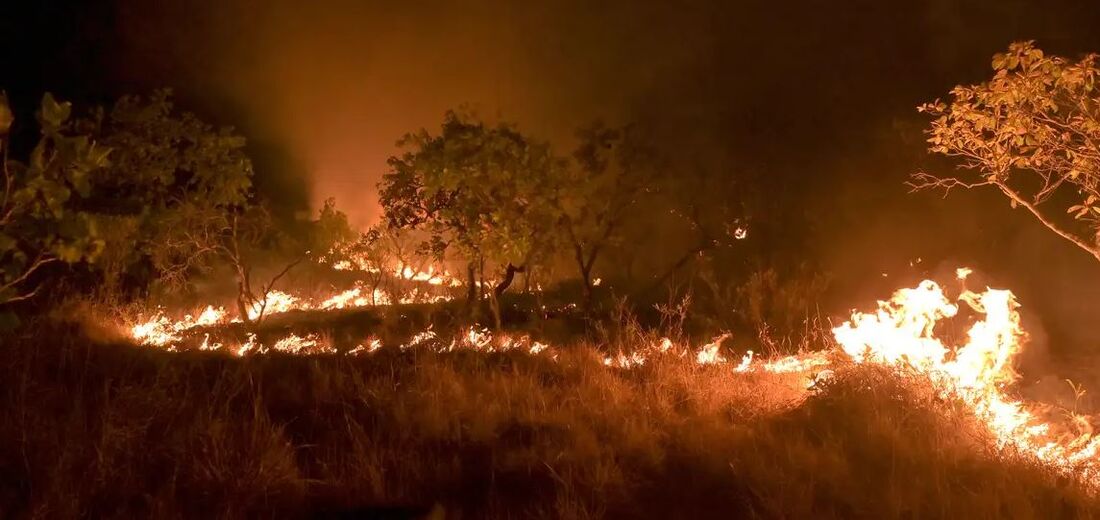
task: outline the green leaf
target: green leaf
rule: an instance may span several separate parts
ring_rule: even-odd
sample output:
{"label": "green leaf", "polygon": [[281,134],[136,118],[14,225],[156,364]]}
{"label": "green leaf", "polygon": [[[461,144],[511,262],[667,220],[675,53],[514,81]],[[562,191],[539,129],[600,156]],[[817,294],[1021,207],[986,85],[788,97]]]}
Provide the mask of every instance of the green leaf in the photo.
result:
{"label": "green leaf", "polygon": [[57,133],[68,118],[71,112],[71,103],[67,102],[60,102],[56,101],[52,94],[47,92],[43,97],[39,114],[39,122],[44,133],[48,134]]}

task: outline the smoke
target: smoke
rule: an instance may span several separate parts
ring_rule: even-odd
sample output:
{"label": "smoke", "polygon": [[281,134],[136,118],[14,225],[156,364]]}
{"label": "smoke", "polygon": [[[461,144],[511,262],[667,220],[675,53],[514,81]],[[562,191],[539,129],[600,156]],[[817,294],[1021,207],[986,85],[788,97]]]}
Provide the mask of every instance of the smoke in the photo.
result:
{"label": "smoke", "polygon": [[[866,283],[880,273],[898,274],[917,256],[929,264],[956,259],[1012,283],[1026,305],[1039,301],[1075,323],[1048,323],[1053,342],[1063,328],[1089,322],[1087,305],[1066,300],[1090,302],[1099,270],[994,196],[908,194],[903,182],[916,168],[945,169],[926,155],[916,104],[945,95],[953,85],[986,79],[990,56],[1014,40],[1034,39],[1047,51],[1068,55],[1100,50],[1100,12],[1091,1],[984,0],[901,3],[872,0],[784,2],[683,2],[613,1],[510,2],[505,0],[384,2],[267,0],[227,0],[219,2],[115,0],[113,7],[76,7],[86,27],[74,27],[74,17],[42,7],[30,29],[8,23],[0,33],[26,31],[42,44],[69,37],[68,44],[47,45],[49,58],[16,57],[27,79],[85,86],[97,99],[169,85],[177,88],[181,102],[211,120],[238,125],[250,140],[262,190],[296,212],[333,196],[356,224],[367,225],[379,218],[375,187],[399,136],[422,127],[435,128],[445,110],[467,103],[486,116],[506,118],[567,151],[574,128],[593,120],[638,121],[655,130],[667,154],[728,181],[730,199],[749,178],[775,226],[754,227],[744,248],[765,239],[769,253],[813,261],[834,274],[838,304],[848,307],[882,290]],[[18,41],[4,50],[37,48]],[[35,84],[24,91],[60,87]]]}
{"label": "smoke", "polygon": [[[899,143],[896,133],[885,143],[876,135],[895,118],[911,119],[913,105],[946,91],[955,82],[981,78],[990,54],[1017,37],[1047,38],[1065,46],[1067,26],[1088,35],[1090,26],[1073,10],[1037,8],[990,0],[963,5],[943,1],[901,6],[862,0],[843,5],[813,0],[793,9],[771,2],[549,2],[366,2],[343,0],[320,2],[233,0],[202,5],[182,0],[159,2],[117,0],[115,25],[121,34],[111,64],[122,85],[174,85],[208,111],[245,127],[252,139],[300,164],[313,206],[330,195],[362,225],[378,217],[374,188],[397,139],[406,132],[437,125],[444,110],[468,103],[487,115],[516,120],[525,130],[567,148],[573,129],[595,118],[649,121],[682,155],[721,157],[724,173],[756,169],[797,202],[824,186],[858,197],[886,186],[900,193],[896,150],[914,145]],[[886,157],[891,176],[866,171],[850,172],[846,157]]]}
{"label": "smoke", "polygon": [[509,2],[432,3],[428,2],[374,3],[343,1],[304,4],[296,1],[254,2],[238,0],[207,10],[193,9],[190,2],[167,3],[129,2],[120,11],[130,54],[119,66],[119,73],[143,78],[174,74],[200,102],[218,99],[238,113],[253,140],[281,142],[306,172],[312,206],[331,196],[358,224],[368,224],[378,216],[374,186],[386,168],[385,159],[395,151],[394,142],[406,132],[437,126],[445,110],[467,104],[485,116],[513,120],[538,137],[567,142],[575,128],[593,118],[620,119],[632,99],[646,89],[657,69],[662,67],[661,48],[675,41],[670,34],[652,33],[641,23],[631,26],[612,21],[620,11],[579,2],[576,9],[555,10]]}

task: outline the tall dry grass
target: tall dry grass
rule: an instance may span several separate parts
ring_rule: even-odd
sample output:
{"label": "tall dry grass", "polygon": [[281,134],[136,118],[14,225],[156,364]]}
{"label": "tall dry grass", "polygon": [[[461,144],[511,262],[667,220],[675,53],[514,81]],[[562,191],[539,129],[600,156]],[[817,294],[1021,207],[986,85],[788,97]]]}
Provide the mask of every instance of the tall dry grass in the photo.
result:
{"label": "tall dry grass", "polygon": [[997,452],[961,407],[943,399],[919,380],[869,368],[842,368],[820,392],[805,393],[799,376],[730,373],[729,367],[701,367],[673,355],[630,370],[608,369],[591,345],[565,349],[556,360],[519,354],[440,353],[384,349],[370,357],[291,357],[274,355],[239,359],[208,353],[169,354],[120,344],[96,344],[74,327],[38,321],[3,339],[0,361],[0,518],[237,518],[241,517],[492,518],[1042,518],[1094,516],[1098,503],[1077,484],[1022,459]]}

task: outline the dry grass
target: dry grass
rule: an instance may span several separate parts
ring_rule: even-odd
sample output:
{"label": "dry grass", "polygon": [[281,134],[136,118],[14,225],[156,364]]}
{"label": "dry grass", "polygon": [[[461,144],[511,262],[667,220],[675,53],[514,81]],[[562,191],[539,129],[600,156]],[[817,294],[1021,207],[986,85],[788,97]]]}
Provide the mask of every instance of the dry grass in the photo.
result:
{"label": "dry grass", "polygon": [[215,354],[168,354],[122,345],[96,345],[71,328],[40,322],[3,341],[0,376],[0,517],[72,518],[309,517],[404,518],[443,512],[446,518],[1007,518],[1091,517],[1097,504],[1076,484],[1026,462],[995,452],[962,410],[917,381],[873,369],[842,369],[823,391],[806,395],[797,376],[737,375],[670,357],[634,370],[608,370],[589,346],[569,349],[557,360],[521,355],[382,351],[368,358],[264,356],[239,360]]}

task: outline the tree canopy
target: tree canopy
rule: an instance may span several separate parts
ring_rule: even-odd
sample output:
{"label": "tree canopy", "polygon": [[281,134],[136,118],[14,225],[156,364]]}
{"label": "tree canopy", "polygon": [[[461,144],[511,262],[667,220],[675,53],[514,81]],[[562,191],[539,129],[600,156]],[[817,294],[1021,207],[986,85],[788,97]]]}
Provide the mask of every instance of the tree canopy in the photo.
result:
{"label": "tree canopy", "polygon": [[253,201],[252,164],[245,152],[245,140],[228,127],[216,128],[189,112],[175,110],[169,90],[160,90],[147,97],[125,95],[108,110],[98,109],[76,126],[113,150],[111,164],[100,170],[94,178],[95,193],[90,207],[112,223],[109,254],[101,263],[108,286],[143,259],[151,260],[158,280],[177,286],[186,279],[189,270],[199,268],[209,247],[198,240],[198,231],[209,232],[215,228],[224,229],[234,214],[244,214]]}
{"label": "tree canopy", "polygon": [[622,241],[626,222],[648,197],[652,196],[658,189],[657,177],[660,171],[653,149],[640,137],[636,127],[628,126],[615,128],[596,122],[577,131],[579,143],[573,154],[573,162],[555,181],[553,201],[564,242],[571,250],[573,260],[582,281],[586,306],[591,303],[594,265],[604,252]]}
{"label": "tree canopy", "polygon": [[943,176],[922,172],[915,174],[911,184],[916,188],[992,187],[1000,191],[1014,207],[1022,206],[1047,228],[1100,260],[1100,95],[1096,82],[1100,72],[1096,65],[1097,55],[1091,54],[1077,60],[1047,55],[1031,42],[1018,42],[992,58],[993,78],[986,82],[953,88],[949,102],[936,101],[922,105],[917,109],[934,117],[928,132],[929,151],[958,159],[972,175],[963,177]]}
{"label": "tree canopy", "polygon": [[97,257],[105,244],[99,236],[94,216],[80,207],[92,195],[92,177],[108,164],[109,149],[95,142],[87,136],[74,133],[68,127],[72,109],[68,102],[59,102],[47,93],[43,98],[37,114],[41,137],[25,162],[10,158],[8,133],[12,123],[12,117],[5,96],[0,93],[0,146],[3,150],[3,193],[0,199],[0,304],[26,299],[34,295],[39,287],[32,278],[44,266],[56,262],[72,264]]}
{"label": "tree canopy", "polygon": [[549,146],[521,134],[510,124],[490,125],[471,115],[448,111],[438,135],[423,131],[407,135],[398,143],[408,151],[389,159],[389,168],[379,185],[380,198],[388,223],[399,228],[420,228],[430,232],[429,249],[438,254],[453,249],[480,269],[483,262],[505,273],[522,268],[535,257],[544,252],[549,245],[545,240],[554,225],[550,196],[554,179],[561,167],[561,161],[552,154]]}

